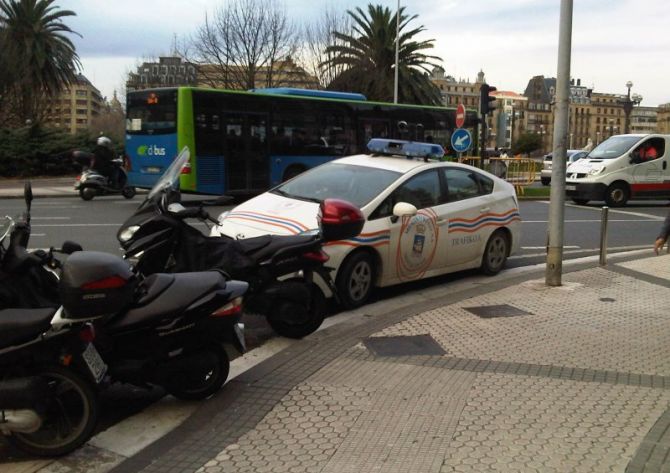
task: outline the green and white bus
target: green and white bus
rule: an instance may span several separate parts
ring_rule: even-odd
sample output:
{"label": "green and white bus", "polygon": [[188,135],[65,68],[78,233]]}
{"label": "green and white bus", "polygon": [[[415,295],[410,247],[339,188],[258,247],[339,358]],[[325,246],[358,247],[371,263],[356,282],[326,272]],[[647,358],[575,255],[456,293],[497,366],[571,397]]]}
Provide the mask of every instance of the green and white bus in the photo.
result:
{"label": "green and white bus", "polygon": [[[212,194],[253,194],[262,192],[310,168],[342,156],[365,152],[367,142],[373,137],[432,141],[446,147],[455,126],[455,109],[372,102],[360,94],[283,88],[239,91],[186,87],[135,90],[127,94],[126,152],[129,163],[129,184],[139,187],[151,187],[185,145],[191,150],[190,164],[184,169],[181,179],[181,187],[183,191]],[[472,128],[476,123],[476,111],[467,111],[465,127]],[[403,121],[407,126],[398,126]]]}

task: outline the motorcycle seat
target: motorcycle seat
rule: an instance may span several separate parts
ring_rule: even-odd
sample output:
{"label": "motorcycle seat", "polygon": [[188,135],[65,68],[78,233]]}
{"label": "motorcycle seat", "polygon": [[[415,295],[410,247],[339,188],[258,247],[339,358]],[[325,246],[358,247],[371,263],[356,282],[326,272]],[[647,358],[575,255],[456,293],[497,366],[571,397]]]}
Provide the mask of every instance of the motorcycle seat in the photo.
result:
{"label": "motorcycle seat", "polygon": [[219,288],[224,288],[226,279],[220,271],[206,271],[204,272],[176,273],[172,275],[173,281],[168,290],[164,290],[149,302],[139,306],[135,305],[127,312],[116,317],[104,326],[104,330],[114,333],[137,329],[143,326],[156,325],[162,323],[168,323],[177,316],[181,314],[195,301],[207,293]]}
{"label": "motorcycle seat", "polygon": [[50,328],[51,321],[58,308],[8,308],[0,311],[0,348],[4,348],[29,342],[36,337]]}
{"label": "motorcycle seat", "polygon": [[272,240],[272,235],[262,235],[262,236],[250,238],[246,239],[236,240],[235,241],[238,246],[245,254],[249,255],[266,247]]}
{"label": "motorcycle seat", "polygon": [[270,241],[263,247],[255,251],[246,253],[247,255],[254,259],[257,263],[269,258],[281,250],[289,251],[292,249],[307,247],[314,243],[318,236],[311,234],[313,235],[268,235]]}
{"label": "motorcycle seat", "polygon": [[142,283],[142,286],[145,291],[143,296],[137,301],[136,306],[140,306],[145,305],[156,299],[161,294],[173,284],[174,280],[174,275],[161,273],[157,273],[146,277]]}

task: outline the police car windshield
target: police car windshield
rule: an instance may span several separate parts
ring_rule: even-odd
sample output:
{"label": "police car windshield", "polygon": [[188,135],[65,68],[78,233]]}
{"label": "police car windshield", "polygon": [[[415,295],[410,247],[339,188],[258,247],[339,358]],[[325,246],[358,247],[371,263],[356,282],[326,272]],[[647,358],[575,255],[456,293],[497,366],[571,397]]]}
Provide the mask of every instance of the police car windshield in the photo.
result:
{"label": "police car windshield", "polygon": [[613,136],[601,143],[590,152],[588,156],[589,159],[612,159],[620,156],[633,147],[636,143],[643,138],[639,136]]}
{"label": "police car windshield", "polygon": [[328,163],[317,167],[300,175],[288,182],[277,187],[270,192],[291,198],[312,201],[322,201],[328,198],[336,198],[346,200],[359,207],[363,207],[402,175],[399,172],[362,166],[338,163]]}

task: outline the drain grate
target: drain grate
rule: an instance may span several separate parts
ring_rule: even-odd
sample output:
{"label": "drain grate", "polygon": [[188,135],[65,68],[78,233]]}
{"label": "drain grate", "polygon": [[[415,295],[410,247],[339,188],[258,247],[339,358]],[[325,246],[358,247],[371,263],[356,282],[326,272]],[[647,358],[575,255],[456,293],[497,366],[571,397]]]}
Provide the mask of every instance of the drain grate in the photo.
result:
{"label": "drain grate", "polygon": [[531,314],[531,313],[517,308],[507,304],[495,305],[471,307],[465,307],[464,309],[481,318],[511,317]]}
{"label": "drain grate", "polygon": [[429,335],[417,335],[415,336],[370,337],[363,340],[366,347],[377,356],[382,357],[415,356],[438,356],[446,354],[445,350]]}

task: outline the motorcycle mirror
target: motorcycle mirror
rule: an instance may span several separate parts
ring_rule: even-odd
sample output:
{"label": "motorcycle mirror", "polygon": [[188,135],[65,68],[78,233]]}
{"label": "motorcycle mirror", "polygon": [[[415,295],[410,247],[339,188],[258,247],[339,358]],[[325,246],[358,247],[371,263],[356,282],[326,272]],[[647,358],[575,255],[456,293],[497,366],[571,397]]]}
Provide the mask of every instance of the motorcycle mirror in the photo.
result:
{"label": "motorcycle mirror", "polygon": [[26,204],[28,212],[30,212],[31,207],[31,203],[33,199],[33,195],[32,190],[31,183],[30,181],[26,181],[24,185],[24,197]]}
{"label": "motorcycle mirror", "polygon": [[69,240],[64,242],[60,251],[62,253],[67,254],[71,254],[78,251],[83,251],[83,247],[79,244],[75,242]]}

